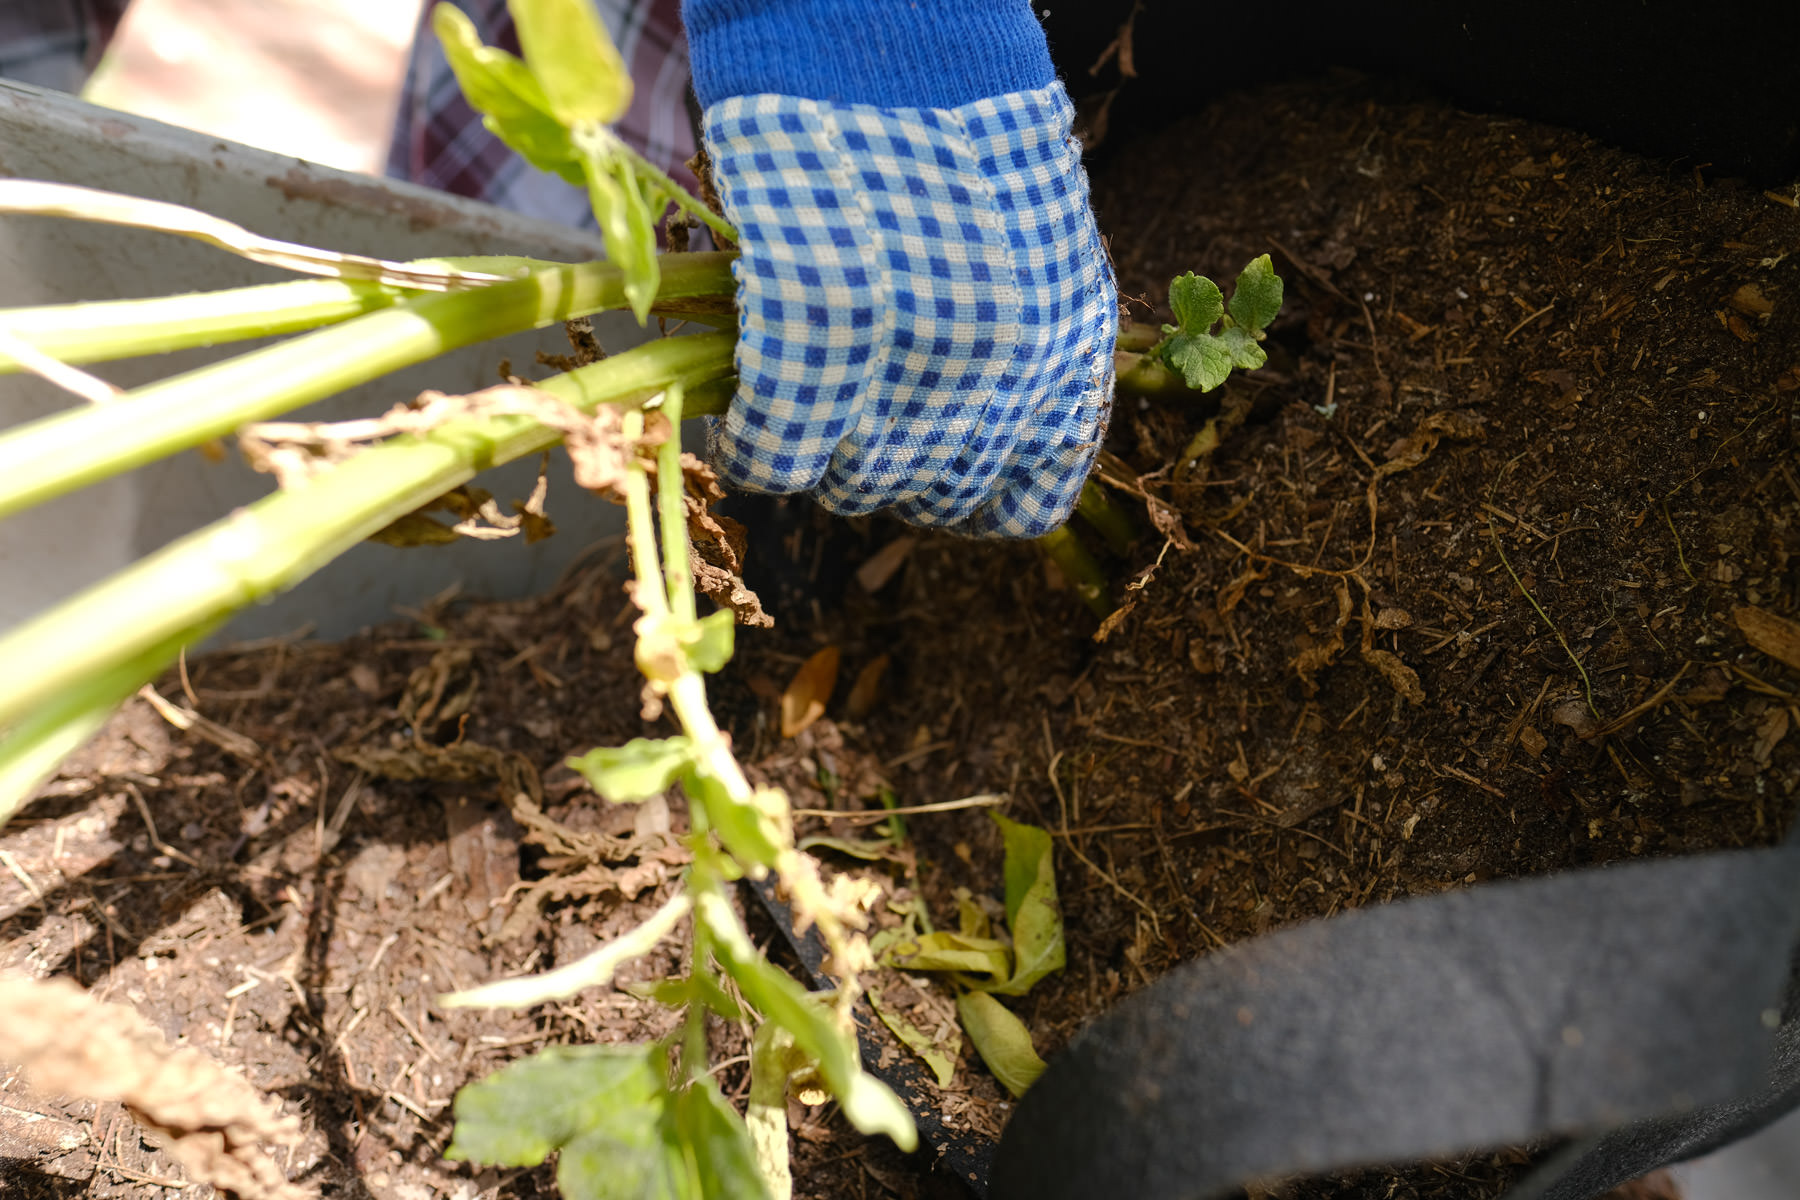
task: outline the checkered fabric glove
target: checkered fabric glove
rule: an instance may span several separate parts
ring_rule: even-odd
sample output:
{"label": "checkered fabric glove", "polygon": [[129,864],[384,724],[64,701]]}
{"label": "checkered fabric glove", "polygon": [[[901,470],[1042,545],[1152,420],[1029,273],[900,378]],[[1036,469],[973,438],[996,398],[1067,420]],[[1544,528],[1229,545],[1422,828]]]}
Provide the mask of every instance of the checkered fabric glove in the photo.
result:
{"label": "checkered fabric glove", "polygon": [[774,68],[751,54],[730,71],[708,63],[722,25],[734,50],[758,44],[751,18],[785,6],[748,0],[689,0],[686,14],[706,139],[725,212],[740,230],[738,394],[728,415],[714,425],[711,458],[728,480],[754,492],[813,492],[827,508],[848,515],[888,508],[909,521],[978,536],[1029,537],[1049,532],[1068,517],[1104,432],[1110,405],[1118,305],[1111,270],[1092,217],[1068,99],[1049,66],[1041,31],[1025,6],[1008,1],[805,0],[799,26],[831,39],[823,65],[805,73],[806,36],[769,35],[783,49]]}

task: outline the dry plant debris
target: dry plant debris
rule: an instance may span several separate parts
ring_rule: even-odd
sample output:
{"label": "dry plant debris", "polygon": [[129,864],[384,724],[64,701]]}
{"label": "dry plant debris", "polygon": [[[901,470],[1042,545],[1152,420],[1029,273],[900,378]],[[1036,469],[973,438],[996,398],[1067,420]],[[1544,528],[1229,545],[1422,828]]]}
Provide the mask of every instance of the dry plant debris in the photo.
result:
{"label": "dry plant debris", "polygon": [[[1117,501],[1142,503],[1152,532],[1107,564],[1133,604],[1105,638],[1027,548],[973,545],[876,522],[802,524],[779,547],[746,549],[722,519],[726,577],[776,561],[818,600],[767,633],[746,634],[714,701],[753,777],[788,789],[805,836],[874,843],[883,782],[902,807],[1005,794],[1010,815],[1053,831],[1069,963],[1014,1004],[1046,1058],[1085,1020],[1176,963],[1293,921],[1468,883],[1627,858],[1772,842],[1789,826],[1799,797],[1800,480],[1794,468],[1800,383],[1800,210],[1754,189],[1617,152],[1569,132],[1461,112],[1352,77],[1332,77],[1227,99],[1194,119],[1126,141],[1095,171],[1096,197],[1126,295],[1153,295],[1179,271],[1226,272],[1268,250],[1291,287],[1265,372],[1227,384],[1216,411],[1160,401],[1121,405],[1100,476]],[[552,1041],[640,1041],[669,1027],[636,993],[677,966],[674,951],[626,966],[616,984],[531,1013],[435,1010],[437,992],[574,962],[662,905],[685,810],[602,806],[561,763],[568,754],[669,731],[641,716],[626,597],[602,560],[532,600],[479,605],[447,598],[400,624],[332,646],[285,640],[206,656],[157,689],[245,742],[176,731],[139,700],[0,839],[22,876],[0,870],[0,965],[109,987],[152,1020],[297,1106],[304,1134],[294,1167],[327,1196],[548,1195],[545,1172],[505,1176],[442,1162],[450,1098],[460,1085]],[[984,812],[908,816],[911,840],[874,866],[819,842],[832,876],[880,871],[872,923],[891,929],[916,902],[953,914],[956,888],[996,889],[1001,841]],[[955,1196],[957,1183],[849,1133],[830,1111],[793,1110],[796,1196]],[[1270,1186],[1287,1200],[1486,1200],[1531,1161],[1526,1147],[1423,1166]],[[964,1044],[939,1103],[947,1124],[997,1132],[1007,1101]],[[810,727],[783,739],[781,698],[802,665],[829,645],[841,664]],[[138,1195],[167,1160],[134,1146],[93,1169],[96,1200]],[[920,1030],[941,1027],[943,997],[896,971],[870,980]],[[718,1022],[708,1032],[721,1059],[747,1052],[743,1030]],[[739,1064],[718,1079],[742,1103],[750,1082]]]}
{"label": "dry plant debris", "polygon": [[195,1049],[170,1047],[160,1032],[129,1006],[100,1002],[70,979],[0,978],[0,1026],[7,1030],[6,1060],[26,1069],[37,1086],[94,1099],[122,1101],[144,1127],[162,1140],[193,1181],[213,1184],[247,1200],[301,1200],[318,1192],[289,1182],[284,1171],[263,1149],[265,1142],[292,1149],[299,1139],[299,1121],[278,1115],[278,1108],[244,1079]]}

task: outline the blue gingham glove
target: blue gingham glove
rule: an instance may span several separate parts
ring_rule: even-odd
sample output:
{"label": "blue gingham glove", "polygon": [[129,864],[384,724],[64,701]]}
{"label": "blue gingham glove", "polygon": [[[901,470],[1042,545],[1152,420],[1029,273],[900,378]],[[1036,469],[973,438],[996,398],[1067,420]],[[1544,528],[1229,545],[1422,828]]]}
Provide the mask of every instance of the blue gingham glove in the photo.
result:
{"label": "blue gingham glove", "polygon": [[[1103,435],[1110,406],[1118,304],[1111,269],[1093,221],[1068,98],[1053,74],[1044,85],[933,108],[848,102],[767,92],[730,96],[707,105],[703,130],[725,212],[740,230],[738,392],[729,414],[715,424],[710,456],[726,478],[744,489],[780,493],[812,491],[827,508],[848,515],[889,508],[908,521],[983,536],[1028,537],[1046,533],[1067,519]],[[697,85],[704,85],[702,39],[689,6]]]}

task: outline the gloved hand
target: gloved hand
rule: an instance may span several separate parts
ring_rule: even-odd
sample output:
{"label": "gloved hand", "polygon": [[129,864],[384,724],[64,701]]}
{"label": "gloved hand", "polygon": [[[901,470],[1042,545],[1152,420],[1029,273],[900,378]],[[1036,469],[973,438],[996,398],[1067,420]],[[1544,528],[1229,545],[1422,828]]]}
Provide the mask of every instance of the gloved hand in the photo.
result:
{"label": "gloved hand", "polygon": [[710,456],[725,477],[745,490],[780,493],[812,491],[825,506],[844,515],[889,508],[908,521],[974,535],[1028,537],[1046,533],[1067,519],[1104,433],[1111,399],[1118,305],[1111,267],[1093,222],[1068,99],[1053,71],[1040,27],[1025,0],[684,0],[684,18],[709,155],[726,215],[738,226],[739,390],[728,416],[715,424]]}

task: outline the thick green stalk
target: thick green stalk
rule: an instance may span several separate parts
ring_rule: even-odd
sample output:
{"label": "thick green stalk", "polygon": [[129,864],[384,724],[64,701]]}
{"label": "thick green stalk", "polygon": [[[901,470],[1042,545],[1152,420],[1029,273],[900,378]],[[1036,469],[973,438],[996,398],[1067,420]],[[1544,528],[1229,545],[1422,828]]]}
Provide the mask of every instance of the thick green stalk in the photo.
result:
{"label": "thick green stalk", "polygon": [[[393,305],[413,294],[390,286],[365,281],[301,280],[290,282],[178,296],[106,302],[90,302],[0,310],[0,327],[52,358],[67,363],[88,363],[209,346],[257,337],[287,334],[321,327]],[[0,374],[19,371],[16,361],[0,350]]]}
{"label": "thick green stalk", "polygon": [[4,825],[46,777],[69,755],[89,739],[124,700],[173,661],[182,646],[205,636],[211,629],[185,630],[98,675],[66,688],[40,705],[0,739],[0,826]]}
{"label": "thick green stalk", "polygon": [[[0,329],[18,336],[49,357],[65,363],[85,363],[161,353],[315,329],[392,305],[418,293],[404,287],[354,279],[311,279],[201,293],[105,302],[84,302],[0,310]],[[531,271],[566,264],[509,256],[477,256],[416,261],[404,265],[425,270],[434,268],[522,277]],[[0,351],[0,374],[20,370],[16,361]]]}
{"label": "thick green stalk", "polygon": [[[597,263],[543,269],[519,280],[475,290],[424,295],[353,320],[129,392],[115,404],[67,411],[17,428],[0,437],[0,518],[285,412],[461,346],[626,304],[619,270]],[[730,299],[734,288],[729,269],[730,254],[716,253],[673,256],[665,266],[659,300],[701,297]]]}
{"label": "thick green stalk", "polygon": [[[484,469],[543,449],[558,441],[558,433],[524,416],[454,420],[422,438],[402,437],[363,452],[306,485],[273,495],[155,553],[0,638],[7,687],[0,694],[0,728],[15,726],[62,695],[162,645],[172,661],[171,638],[210,628],[237,610],[288,588],[371,534]],[[678,379],[703,383],[731,372],[734,334],[712,333],[658,340],[538,385],[589,412],[600,403],[640,402]],[[159,667],[143,670],[140,683]]]}

